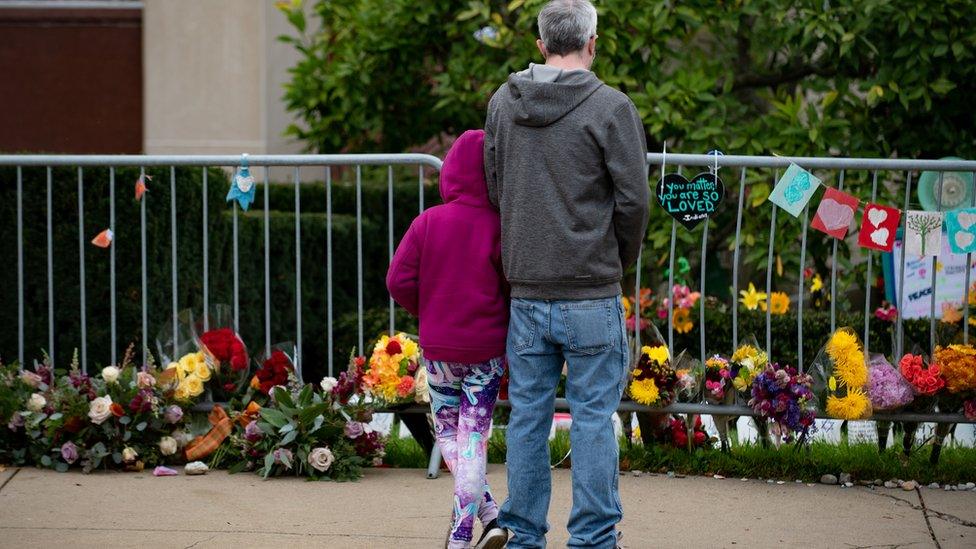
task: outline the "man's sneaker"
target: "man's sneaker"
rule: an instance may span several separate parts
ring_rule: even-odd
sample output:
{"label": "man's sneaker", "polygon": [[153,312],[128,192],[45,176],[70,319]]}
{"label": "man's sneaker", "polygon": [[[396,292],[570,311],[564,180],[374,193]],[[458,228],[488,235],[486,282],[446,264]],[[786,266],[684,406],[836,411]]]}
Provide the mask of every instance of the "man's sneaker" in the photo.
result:
{"label": "man's sneaker", "polygon": [[508,539],[508,534],[506,530],[498,525],[497,518],[484,526],[482,535],[478,542],[473,549],[503,549]]}

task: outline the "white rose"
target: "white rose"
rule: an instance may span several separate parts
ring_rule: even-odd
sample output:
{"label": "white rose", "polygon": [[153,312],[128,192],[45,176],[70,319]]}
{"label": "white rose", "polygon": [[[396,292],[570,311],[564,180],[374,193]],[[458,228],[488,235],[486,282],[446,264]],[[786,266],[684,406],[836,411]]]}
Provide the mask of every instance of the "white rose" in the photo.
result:
{"label": "white rose", "polygon": [[425,367],[421,366],[418,370],[415,377],[415,402],[420,403],[430,403],[430,397],[428,381],[428,374]]}
{"label": "white rose", "polygon": [[163,436],[160,440],[158,444],[161,452],[164,456],[169,456],[175,454],[178,448],[178,443],[176,439],[172,437],[168,436]]}
{"label": "white rose", "polygon": [[123,461],[128,462],[134,462],[138,456],[137,451],[131,447],[125,447],[122,453]]}
{"label": "white rose", "polygon": [[45,406],[47,402],[43,395],[39,393],[33,393],[30,397],[27,403],[27,407],[30,411],[35,412],[40,412]]}
{"label": "white rose", "polygon": [[338,382],[336,378],[332,377],[326,377],[321,380],[320,385],[324,392],[329,393],[337,386]]}
{"label": "white rose", "polygon": [[95,399],[91,401],[88,415],[92,422],[96,424],[101,424],[112,415],[111,410],[112,400],[110,396],[106,395],[107,396],[95,398]]}
{"label": "white rose", "polygon": [[323,447],[312,449],[308,457],[308,463],[315,469],[320,472],[326,472],[334,462],[335,458],[330,449]]}
{"label": "white rose", "polygon": [[104,368],[101,373],[102,378],[108,383],[115,383],[118,379],[120,374],[120,370],[114,366],[109,366]]}

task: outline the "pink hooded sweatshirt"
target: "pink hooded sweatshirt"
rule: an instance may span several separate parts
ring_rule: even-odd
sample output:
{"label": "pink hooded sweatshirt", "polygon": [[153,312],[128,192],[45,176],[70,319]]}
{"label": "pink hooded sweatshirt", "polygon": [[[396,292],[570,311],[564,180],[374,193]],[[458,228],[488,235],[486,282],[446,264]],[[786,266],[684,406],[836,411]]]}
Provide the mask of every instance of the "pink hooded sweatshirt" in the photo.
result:
{"label": "pink hooded sweatshirt", "polygon": [[508,291],[501,264],[499,215],[489,201],[484,173],[483,149],[484,135],[483,130],[469,130],[460,136],[447,154],[440,173],[440,193],[444,204],[429,209],[415,219],[398,246],[387,275],[387,286],[393,299],[419,319],[420,344],[427,359],[455,363],[480,363],[505,354],[509,314]]}

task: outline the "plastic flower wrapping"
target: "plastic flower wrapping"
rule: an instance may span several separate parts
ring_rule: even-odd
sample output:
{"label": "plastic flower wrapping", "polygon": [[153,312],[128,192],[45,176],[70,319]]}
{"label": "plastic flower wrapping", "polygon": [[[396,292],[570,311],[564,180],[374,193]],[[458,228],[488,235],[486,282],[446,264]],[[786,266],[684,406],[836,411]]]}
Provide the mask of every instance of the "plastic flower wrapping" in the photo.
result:
{"label": "plastic flower wrapping", "polygon": [[400,333],[393,336],[383,335],[376,342],[362,378],[363,386],[376,398],[390,405],[406,404],[412,402],[424,402],[429,398],[425,368],[421,367],[421,348],[408,334]]}
{"label": "plastic flower wrapping", "polygon": [[869,418],[872,412],[871,402],[866,389],[868,382],[868,370],[862,345],[858,337],[851,328],[844,327],[836,330],[830,337],[811,366],[815,390],[827,415],[833,418],[848,420],[857,420]]}
{"label": "plastic flower wrapping", "polygon": [[210,313],[195,324],[199,350],[205,353],[205,357],[213,373],[210,384],[213,400],[224,403],[229,400],[247,383],[250,364],[247,348],[239,334],[233,328],[233,319],[230,307],[225,305],[216,305]]}
{"label": "plastic flower wrapping", "polygon": [[162,368],[158,381],[161,388],[167,396],[186,402],[191,401],[203,395],[206,389],[206,383],[212,378],[212,372],[207,362],[205,354],[199,350],[198,340],[196,336],[194,314],[187,308],[176,315],[175,321],[165,321],[156,339],[157,350]]}
{"label": "plastic flower wrapping", "polygon": [[875,411],[881,411],[888,412],[900,410],[912,402],[915,397],[915,392],[912,386],[888,360],[882,355],[876,354],[871,356],[870,362],[868,366],[868,376],[867,391],[872,407]]}
{"label": "plastic flower wrapping", "polygon": [[764,371],[769,362],[767,354],[761,350],[754,336],[749,336],[740,342],[730,360],[730,373],[734,389],[743,400],[748,400],[751,396],[750,391],[754,380],[760,372]]}
{"label": "plastic flower wrapping", "polygon": [[785,442],[796,441],[798,445],[806,442],[815,429],[816,401],[813,391],[813,378],[807,374],[799,374],[795,367],[771,364],[755,377],[751,390],[751,398],[748,403],[759,416],[773,423],[773,432]]}
{"label": "plastic flower wrapping", "polygon": [[[734,376],[731,361],[719,355],[715,355],[705,360],[703,372],[703,398],[708,404],[725,405],[734,404],[737,392],[733,383]],[[723,451],[727,450],[729,446],[728,428],[733,416],[718,414],[713,414],[713,420],[716,426]]]}

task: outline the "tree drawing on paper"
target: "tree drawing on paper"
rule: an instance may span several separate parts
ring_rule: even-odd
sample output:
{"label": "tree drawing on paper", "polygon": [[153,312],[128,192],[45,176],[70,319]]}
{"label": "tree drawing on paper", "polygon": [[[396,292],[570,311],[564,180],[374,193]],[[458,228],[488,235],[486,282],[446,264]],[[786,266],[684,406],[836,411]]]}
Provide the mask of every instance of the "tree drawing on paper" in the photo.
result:
{"label": "tree drawing on paper", "polygon": [[926,243],[931,232],[937,229],[941,229],[941,219],[937,216],[919,215],[909,217],[907,224],[908,228],[916,232],[921,240],[921,255],[926,255]]}

